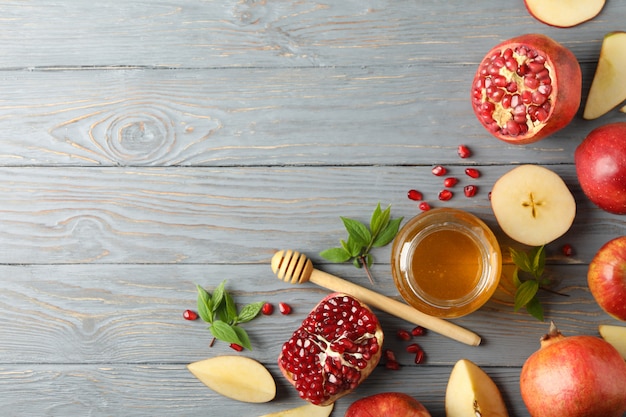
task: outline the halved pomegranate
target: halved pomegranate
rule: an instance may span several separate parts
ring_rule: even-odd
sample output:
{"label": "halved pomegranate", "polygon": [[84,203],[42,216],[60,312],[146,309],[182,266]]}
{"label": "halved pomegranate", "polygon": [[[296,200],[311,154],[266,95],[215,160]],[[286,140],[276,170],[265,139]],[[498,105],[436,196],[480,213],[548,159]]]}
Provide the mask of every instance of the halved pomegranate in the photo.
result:
{"label": "halved pomegranate", "polygon": [[540,34],[526,34],[503,42],[493,48],[483,59],[474,77],[471,93],[472,105],[477,118],[490,133],[499,139],[512,144],[526,144],[535,142],[552,134],[569,124],[577,112],[581,102],[582,78],[580,66],[575,56],[570,50],[547,36]]}
{"label": "halved pomegranate", "polygon": [[378,320],[372,311],[365,305],[350,295],[339,293],[334,293],[327,296],[316,306],[284,345],[278,359],[278,364],[282,373],[296,388],[300,397],[316,405],[328,405],[355,389],[361,382],[365,380],[378,364],[382,353],[383,333]]}

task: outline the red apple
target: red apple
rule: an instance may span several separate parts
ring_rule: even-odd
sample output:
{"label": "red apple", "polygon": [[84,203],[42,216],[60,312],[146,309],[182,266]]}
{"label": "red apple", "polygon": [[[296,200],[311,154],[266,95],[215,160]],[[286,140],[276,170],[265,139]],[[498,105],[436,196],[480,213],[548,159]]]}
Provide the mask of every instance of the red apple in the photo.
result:
{"label": "red apple", "polygon": [[359,399],[350,405],[347,410],[344,417],[432,417],[427,410],[419,401],[407,394],[398,392],[384,392]]}
{"label": "red apple", "polygon": [[576,170],[579,182],[584,193],[592,202],[605,211],[616,214],[626,214],[626,122],[616,122],[599,127],[591,131],[577,148],[574,155]]}
{"label": "red apple", "polygon": [[626,321],[626,236],[622,236],[613,239],[604,244],[598,251],[590,263],[588,271],[588,284],[591,292],[595,300],[606,313],[619,320]]}

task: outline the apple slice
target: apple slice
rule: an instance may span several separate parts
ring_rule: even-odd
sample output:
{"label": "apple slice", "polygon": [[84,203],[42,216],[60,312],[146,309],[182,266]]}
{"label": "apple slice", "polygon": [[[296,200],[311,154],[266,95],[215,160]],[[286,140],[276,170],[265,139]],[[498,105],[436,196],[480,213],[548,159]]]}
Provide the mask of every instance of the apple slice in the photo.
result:
{"label": "apple slice", "polygon": [[299,407],[268,414],[261,416],[262,417],[328,417],[331,413],[335,404],[331,404],[327,406],[318,406],[311,404],[307,404]]}
{"label": "apple slice", "polygon": [[626,327],[622,326],[612,325],[599,325],[599,332],[603,339],[607,342],[614,346],[626,361]]}
{"label": "apple slice", "polygon": [[626,100],[626,32],[622,31],[616,31],[606,34],[603,40],[595,73],[588,95],[583,114],[583,118],[588,120],[595,119],[607,113],[625,100]]}
{"label": "apple slice", "polygon": [[564,28],[578,25],[591,19],[598,15],[604,6],[606,0],[524,0],[525,5],[529,13],[535,18],[541,22],[552,26]]}
{"label": "apple slice", "polygon": [[574,197],[560,176],[547,168],[537,165],[527,164],[518,166],[506,173],[496,181],[491,192],[491,205],[498,224],[509,237],[521,243],[531,246],[539,246],[549,243],[566,233],[572,224],[576,213],[576,205]]}
{"label": "apple slice", "polygon": [[455,364],[448,381],[445,397],[445,409],[447,417],[465,417],[472,416],[495,417],[508,417],[508,413],[501,394],[498,388],[491,378],[479,367],[468,359],[461,359]]}
{"label": "apple slice", "polygon": [[239,356],[219,356],[188,364],[187,368],[192,374],[207,386],[216,392],[226,397],[243,402],[260,403],[271,401],[276,396],[276,384],[271,374],[262,364],[250,358]]}

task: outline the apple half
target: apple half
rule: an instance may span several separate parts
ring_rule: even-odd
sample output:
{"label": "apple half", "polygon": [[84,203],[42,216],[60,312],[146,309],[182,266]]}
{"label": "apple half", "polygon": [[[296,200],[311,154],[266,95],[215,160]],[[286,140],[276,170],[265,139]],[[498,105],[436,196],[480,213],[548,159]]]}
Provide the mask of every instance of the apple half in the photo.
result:
{"label": "apple half", "polygon": [[626,360],[626,326],[608,325],[599,325],[599,332],[603,339],[610,344],[614,346],[624,359]]}
{"label": "apple half", "polygon": [[495,183],[491,192],[491,205],[498,224],[509,237],[518,242],[531,246],[541,246],[553,241],[567,232],[573,223],[576,212],[576,205],[574,197],[561,177],[553,171],[539,165],[525,164],[512,169],[500,177]]}
{"label": "apple half", "polygon": [[228,398],[244,402],[255,403],[263,403],[271,401],[276,396],[276,384],[270,372],[260,363],[250,358],[239,356],[228,356],[219,356],[192,363],[187,366],[188,370],[197,378],[212,390]]}
{"label": "apple half", "polygon": [[626,99],[626,32],[622,31],[614,31],[605,35],[602,44],[596,69],[588,95],[583,114],[583,118],[589,120],[595,119],[607,113],[611,110],[616,107]]}
{"label": "apple half", "polygon": [[461,359],[455,364],[450,375],[446,390],[445,399],[445,409],[447,417],[466,417],[470,416],[497,417],[508,417],[508,412],[499,389],[494,382],[479,366],[467,359]]}
{"label": "apple half", "polygon": [[305,405],[298,407],[264,415],[260,417],[328,417],[331,413],[335,404],[331,404],[326,406],[317,406],[309,403]]}
{"label": "apple half", "polygon": [[535,18],[541,22],[551,26],[565,28],[574,26],[590,20],[598,15],[604,6],[606,0],[524,0],[525,5],[529,13]]}

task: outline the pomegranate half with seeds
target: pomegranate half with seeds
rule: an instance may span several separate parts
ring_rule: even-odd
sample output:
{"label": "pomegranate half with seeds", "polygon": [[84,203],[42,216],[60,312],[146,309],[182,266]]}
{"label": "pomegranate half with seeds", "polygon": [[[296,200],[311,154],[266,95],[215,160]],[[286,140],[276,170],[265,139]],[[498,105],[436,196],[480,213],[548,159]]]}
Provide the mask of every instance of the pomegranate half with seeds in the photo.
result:
{"label": "pomegranate half with seeds", "polygon": [[580,66],[575,56],[570,50],[547,36],[540,34],[526,34],[503,42],[493,48],[483,59],[474,77],[471,93],[472,105],[477,118],[490,133],[499,139],[512,144],[526,144],[538,141],[554,133],[569,124],[577,112],[581,102],[582,78]]}
{"label": "pomegranate half with seeds", "polygon": [[283,346],[277,362],[282,373],[297,390],[300,397],[316,405],[328,405],[355,389],[361,382],[365,380],[378,364],[382,353],[383,333],[378,319],[368,307],[350,295],[339,293],[332,293],[324,298],[309,314],[287,342]]}

